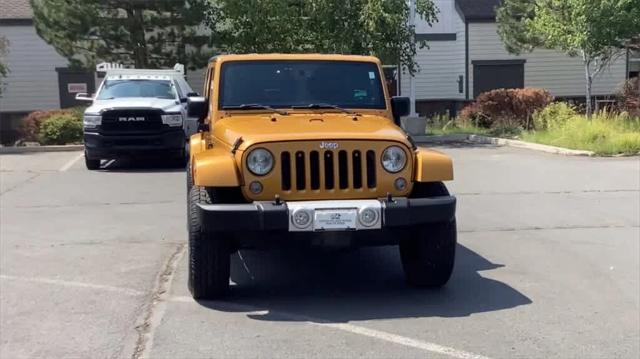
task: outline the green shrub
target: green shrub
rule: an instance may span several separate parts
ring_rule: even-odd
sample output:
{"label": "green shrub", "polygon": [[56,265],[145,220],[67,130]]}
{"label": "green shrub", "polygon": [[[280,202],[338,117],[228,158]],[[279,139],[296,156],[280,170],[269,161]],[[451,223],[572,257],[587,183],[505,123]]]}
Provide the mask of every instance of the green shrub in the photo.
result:
{"label": "green shrub", "polygon": [[557,102],[551,104],[540,110],[534,112],[533,119],[534,129],[539,130],[545,130],[549,129],[560,128],[566,124],[570,119],[578,115],[576,108],[571,105],[564,102]]}
{"label": "green shrub", "polygon": [[632,116],[640,117],[640,77],[628,80],[624,83],[621,90],[618,95],[619,99],[620,106],[622,110],[628,113]]}
{"label": "green shrub", "polygon": [[76,107],[68,109],[62,109],[38,111],[31,112],[31,113],[21,120],[19,130],[21,139],[24,141],[33,141],[35,142],[40,141],[40,134],[42,123],[54,116],[67,115],[73,116],[81,121],[84,113],[85,107]]}
{"label": "green shrub", "polygon": [[478,127],[493,129],[507,129],[512,130],[532,128],[532,116],[535,111],[540,110],[549,105],[554,100],[549,92],[543,89],[531,88],[525,88],[523,89],[500,89],[494,90],[480,94],[473,102],[465,107],[461,112],[459,117],[463,121],[472,122]]}
{"label": "green shrub", "polygon": [[49,145],[62,145],[81,141],[83,130],[82,118],[69,113],[55,114],[43,121],[40,127],[39,135],[39,139],[42,144]]}

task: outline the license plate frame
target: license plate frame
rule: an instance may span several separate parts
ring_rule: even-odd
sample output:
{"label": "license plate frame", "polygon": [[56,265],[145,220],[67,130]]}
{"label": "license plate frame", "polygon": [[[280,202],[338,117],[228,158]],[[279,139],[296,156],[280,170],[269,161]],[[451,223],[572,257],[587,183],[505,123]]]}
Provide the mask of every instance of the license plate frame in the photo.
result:
{"label": "license plate frame", "polygon": [[324,208],[320,209],[315,209],[313,221],[313,231],[319,232],[332,231],[353,231],[357,230],[358,211],[357,208]]}

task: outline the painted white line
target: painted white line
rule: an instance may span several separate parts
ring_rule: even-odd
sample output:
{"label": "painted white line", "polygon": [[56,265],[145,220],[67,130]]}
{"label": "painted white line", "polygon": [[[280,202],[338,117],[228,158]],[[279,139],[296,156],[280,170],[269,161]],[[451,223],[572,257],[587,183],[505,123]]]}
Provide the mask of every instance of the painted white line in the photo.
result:
{"label": "painted white line", "polygon": [[109,160],[101,167],[104,169],[105,169],[114,163],[116,161],[113,159]]}
{"label": "painted white line", "polygon": [[[219,308],[227,308],[233,311],[240,311],[244,314],[255,314],[262,315],[270,313],[284,318],[299,322],[307,322],[308,324],[335,329],[400,345],[417,349],[436,354],[445,355],[453,358],[464,359],[489,359],[489,357],[433,343],[423,341],[395,334],[347,323],[333,323],[326,320],[304,316],[286,312],[262,310],[252,306],[240,304],[218,302]],[[175,296],[168,299],[172,302],[189,303],[194,303],[193,298],[186,296]]]}
{"label": "painted white line", "polygon": [[61,167],[60,166],[59,172],[64,172],[71,168],[74,164],[82,158],[83,158],[84,154],[85,153],[81,153],[79,154],[67,162]]}
{"label": "painted white line", "polygon": [[53,279],[37,277],[23,277],[7,275],[0,275],[0,279],[11,280],[16,281],[37,283],[54,285],[66,287],[71,287],[100,290],[132,296],[140,296],[145,294],[145,292],[133,289],[103,285],[80,282],[60,280],[61,279]]}

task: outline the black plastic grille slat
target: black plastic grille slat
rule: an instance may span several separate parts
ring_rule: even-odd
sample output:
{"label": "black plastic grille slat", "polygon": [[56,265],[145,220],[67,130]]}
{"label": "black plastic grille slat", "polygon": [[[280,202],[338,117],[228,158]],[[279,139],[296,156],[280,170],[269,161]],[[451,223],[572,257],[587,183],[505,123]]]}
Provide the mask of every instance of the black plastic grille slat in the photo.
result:
{"label": "black plastic grille slat", "polygon": [[306,187],[305,164],[305,156],[303,151],[297,151],[295,157],[295,162],[296,166],[295,170],[296,174],[296,190],[304,190]]}
{"label": "black plastic grille slat", "polygon": [[316,190],[320,189],[320,166],[319,155],[318,151],[312,151],[310,154],[310,185],[312,190]]}
{"label": "black plastic grille slat", "polygon": [[[161,130],[165,127],[162,123],[161,115],[163,111],[155,110],[133,110],[109,110],[102,113],[102,122],[100,128],[102,131],[113,132],[153,132]],[[137,119],[143,117],[145,121],[120,121],[120,118],[133,119]]]}
{"label": "black plastic grille slat", "polygon": [[368,188],[375,189],[377,185],[376,170],[377,165],[375,151],[371,150],[364,151],[358,150],[349,151],[343,150],[335,152],[330,150],[314,151],[309,152],[301,151],[292,152],[284,151],[280,153],[280,166],[281,188],[285,191],[295,190],[299,191],[312,190],[332,190],[338,188],[343,190],[351,188],[356,189]]}
{"label": "black plastic grille slat", "polygon": [[341,149],[338,156],[339,185],[339,189],[347,189],[349,184],[348,177],[348,171],[347,152]]}
{"label": "black plastic grille slat", "polygon": [[324,166],[325,184],[325,188],[329,190],[334,189],[335,185],[334,176],[334,157],[332,151],[324,151]]}
{"label": "black plastic grille slat", "polygon": [[366,160],[367,182],[367,188],[375,188],[377,184],[376,181],[376,160],[375,153],[372,149],[366,152]]}
{"label": "black plastic grille slat", "polygon": [[281,167],[282,189],[286,191],[291,190],[291,160],[289,152],[281,152]]}
{"label": "black plastic grille slat", "polygon": [[353,182],[353,188],[358,189],[362,188],[362,164],[361,155],[360,151],[357,150],[352,153]]}

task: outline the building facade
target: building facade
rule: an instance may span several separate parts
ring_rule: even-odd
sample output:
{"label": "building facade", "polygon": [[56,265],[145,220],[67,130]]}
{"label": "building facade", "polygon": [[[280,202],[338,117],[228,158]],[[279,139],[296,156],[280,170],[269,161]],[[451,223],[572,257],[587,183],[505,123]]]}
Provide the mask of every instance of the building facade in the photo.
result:
{"label": "building facade", "polygon": [[[483,92],[500,88],[537,87],[547,89],[556,97],[582,100],[585,92],[585,76],[581,59],[551,50],[537,49],[530,53],[514,55],[507,52],[497,32],[496,9],[501,0],[434,0],[439,9],[438,22],[431,27],[418,17],[416,27],[417,39],[427,40],[428,48],[419,49],[416,58],[421,71],[415,75],[417,111],[422,114],[447,113],[454,115],[464,104]],[[634,74],[635,56],[627,56],[627,51],[622,50],[619,57],[594,80],[593,92],[595,99],[605,99],[612,96],[629,76]],[[409,90],[408,74],[403,73],[400,81],[401,93],[408,96]]]}

